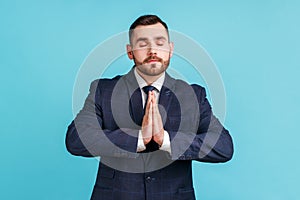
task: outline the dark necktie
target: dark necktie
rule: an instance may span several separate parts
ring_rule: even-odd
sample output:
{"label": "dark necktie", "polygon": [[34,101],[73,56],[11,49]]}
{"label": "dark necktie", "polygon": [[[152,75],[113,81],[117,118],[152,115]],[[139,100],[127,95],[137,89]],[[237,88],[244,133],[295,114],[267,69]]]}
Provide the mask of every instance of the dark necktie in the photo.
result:
{"label": "dark necktie", "polygon": [[[146,150],[142,151],[143,152],[150,152],[155,151],[159,149],[159,145],[153,140],[151,140],[146,146]],[[144,112],[145,114],[146,106],[148,101],[148,97],[149,91],[153,91],[154,90],[158,91],[158,89],[153,86],[149,85],[150,86],[146,86],[142,88],[143,90],[146,94],[145,102],[144,107]]]}

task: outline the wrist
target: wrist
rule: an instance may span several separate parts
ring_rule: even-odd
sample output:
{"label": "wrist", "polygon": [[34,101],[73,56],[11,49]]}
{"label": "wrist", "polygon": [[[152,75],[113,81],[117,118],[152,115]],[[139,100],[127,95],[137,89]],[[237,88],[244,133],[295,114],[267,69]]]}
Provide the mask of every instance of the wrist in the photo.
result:
{"label": "wrist", "polygon": [[164,130],[162,129],[159,134],[155,135],[153,139],[154,139],[154,140],[159,146],[160,148],[162,146],[164,139]]}

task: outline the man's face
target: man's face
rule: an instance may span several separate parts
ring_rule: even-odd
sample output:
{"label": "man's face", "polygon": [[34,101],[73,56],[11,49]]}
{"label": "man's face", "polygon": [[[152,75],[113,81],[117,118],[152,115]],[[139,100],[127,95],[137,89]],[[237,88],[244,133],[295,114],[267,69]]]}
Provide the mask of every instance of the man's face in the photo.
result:
{"label": "man's face", "polygon": [[163,25],[159,23],[158,24],[143,26],[137,26],[134,30],[131,37],[131,45],[127,45],[127,49],[128,57],[134,60],[137,70],[144,75],[149,76],[158,76],[162,74],[168,67],[173,50],[173,43],[169,43],[168,35],[167,31]]}

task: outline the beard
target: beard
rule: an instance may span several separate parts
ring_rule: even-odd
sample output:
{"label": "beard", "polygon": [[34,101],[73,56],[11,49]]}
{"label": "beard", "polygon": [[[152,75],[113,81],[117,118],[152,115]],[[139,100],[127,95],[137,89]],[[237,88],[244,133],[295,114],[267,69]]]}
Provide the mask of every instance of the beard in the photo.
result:
{"label": "beard", "polygon": [[[141,62],[134,58],[133,57],[136,68],[142,73],[148,76],[157,76],[165,72],[169,65],[170,61],[170,54],[169,57],[167,60],[163,60],[162,58],[155,56],[150,56],[145,59]],[[154,60],[157,61],[153,63],[148,61]]]}

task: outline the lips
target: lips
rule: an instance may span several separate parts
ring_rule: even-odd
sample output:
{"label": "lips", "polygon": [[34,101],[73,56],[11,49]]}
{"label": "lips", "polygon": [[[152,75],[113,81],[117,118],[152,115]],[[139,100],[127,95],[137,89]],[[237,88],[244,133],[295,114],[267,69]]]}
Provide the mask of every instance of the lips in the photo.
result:
{"label": "lips", "polygon": [[161,58],[154,56],[153,56],[146,58],[144,61],[144,63],[149,63],[158,62],[162,62],[162,59]]}
{"label": "lips", "polygon": [[156,62],[160,62],[158,60],[152,59],[147,62],[149,63]]}

